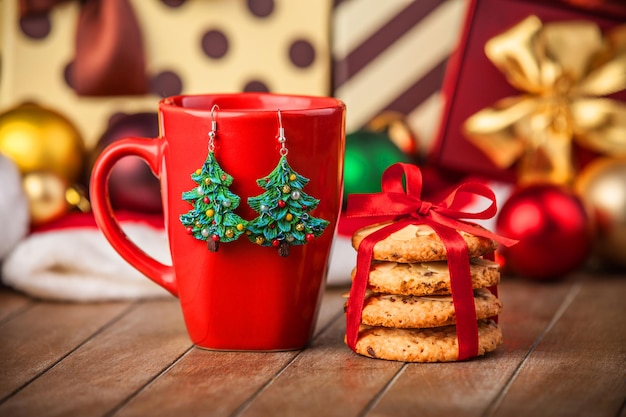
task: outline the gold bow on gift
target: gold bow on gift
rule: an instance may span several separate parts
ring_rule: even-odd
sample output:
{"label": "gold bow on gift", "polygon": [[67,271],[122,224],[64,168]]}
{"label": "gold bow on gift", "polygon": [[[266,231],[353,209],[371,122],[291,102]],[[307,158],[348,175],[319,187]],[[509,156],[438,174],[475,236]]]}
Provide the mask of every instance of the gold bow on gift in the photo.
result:
{"label": "gold bow on gift", "polygon": [[611,155],[626,154],[626,105],[618,101],[602,97],[626,89],[626,24],[616,27],[604,36],[596,24],[586,21],[555,22],[543,24],[537,16],[530,16],[509,30],[490,39],[485,46],[486,55],[506,77],[509,83],[523,94],[498,100],[493,107],[484,108],[466,120],[464,130],[469,140],[478,147],[500,168],[507,168],[518,162],[518,183],[527,183],[539,181],[566,184],[572,181],[575,174],[571,152],[572,140],[593,151]]}

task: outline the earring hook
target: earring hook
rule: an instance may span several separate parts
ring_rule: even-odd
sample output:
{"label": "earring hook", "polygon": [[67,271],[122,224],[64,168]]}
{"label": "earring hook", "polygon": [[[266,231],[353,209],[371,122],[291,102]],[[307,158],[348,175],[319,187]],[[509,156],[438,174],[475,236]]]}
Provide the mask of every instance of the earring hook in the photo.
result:
{"label": "earring hook", "polygon": [[214,104],[211,109],[210,114],[212,120],[211,121],[211,130],[208,135],[209,135],[209,141],[208,148],[211,152],[215,150],[214,141],[216,136],[217,128],[217,124],[215,116],[215,109],[220,110],[219,106],[216,104]]}
{"label": "earring hook", "polygon": [[285,145],[286,139],[284,132],[284,129],[282,123],[282,117],[280,109],[277,110],[278,115],[279,125],[279,134],[278,141],[281,145],[280,154],[282,156],[286,156],[288,152],[288,150]]}
{"label": "earring hook", "polygon": [[211,109],[211,118],[214,119],[214,114],[216,107],[219,111],[220,109],[220,108],[218,104],[214,104]]}

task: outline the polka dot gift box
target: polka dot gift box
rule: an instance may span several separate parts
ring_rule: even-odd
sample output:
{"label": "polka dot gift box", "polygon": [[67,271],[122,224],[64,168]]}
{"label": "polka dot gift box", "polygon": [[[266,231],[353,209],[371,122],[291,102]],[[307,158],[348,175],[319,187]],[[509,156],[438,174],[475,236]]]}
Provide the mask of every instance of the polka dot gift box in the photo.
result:
{"label": "polka dot gift box", "polygon": [[[0,2],[1,71],[0,76],[0,113],[28,101],[54,109],[68,118],[79,130],[87,147],[94,147],[114,115],[153,111],[157,99],[171,95],[216,92],[263,91],[300,94],[329,95],[331,80],[329,41],[332,0],[299,1],[277,0],[119,0],[60,1],[48,9],[38,9],[39,2],[4,0]],[[86,54],[101,53],[112,39],[118,45],[96,71],[78,59],[81,47]],[[100,71],[104,73],[97,90],[85,88],[86,79]],[[135,42],[141,47],[126,53]],[[138,88],[128,86],[132,80]]]}

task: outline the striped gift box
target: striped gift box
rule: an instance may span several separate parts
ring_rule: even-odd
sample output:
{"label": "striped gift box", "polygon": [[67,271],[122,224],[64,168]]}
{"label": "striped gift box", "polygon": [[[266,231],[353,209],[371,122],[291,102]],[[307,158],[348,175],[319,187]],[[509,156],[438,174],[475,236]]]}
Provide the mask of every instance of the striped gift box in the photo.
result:
{"label": "striped gift box", "polygon": [[442,109],[440,91],[448,57],[458,41],[468,0],[336,0],[333,18],[334,95],[348,104],[347,131],[351,132],[363,127],[376,116],[386,111],[394,111],[405,115],[408,124],[418,137],[420,149],[423,153],[429,148],[438,127]]}

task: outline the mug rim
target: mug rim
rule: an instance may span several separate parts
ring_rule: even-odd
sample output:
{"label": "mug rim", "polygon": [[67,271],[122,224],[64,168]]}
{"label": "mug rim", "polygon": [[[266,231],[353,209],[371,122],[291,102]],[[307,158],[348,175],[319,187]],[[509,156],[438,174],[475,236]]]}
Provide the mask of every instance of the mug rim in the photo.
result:
{"label": "mug rim", "polygon": [[[317,110],[345,108],[345,102],[330,96],[323,96],[296,94],[288,94],[265,92],[242,92],[238,93],[215,93],[193,94],[183,94],[166,97],[159,101],[159,109],[170,111],[197,112],[210,114],[214,104],[218,104],[220,114],[227,113],[244,113],[248,114],[253,113],[261,114],[266,113],[275,113],[278,108],[281,112],[298,113],[309,113]],[[245,99],[249,101],[250,106],[234,106],[230,104]]]}

